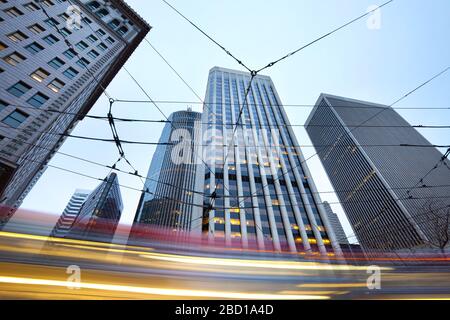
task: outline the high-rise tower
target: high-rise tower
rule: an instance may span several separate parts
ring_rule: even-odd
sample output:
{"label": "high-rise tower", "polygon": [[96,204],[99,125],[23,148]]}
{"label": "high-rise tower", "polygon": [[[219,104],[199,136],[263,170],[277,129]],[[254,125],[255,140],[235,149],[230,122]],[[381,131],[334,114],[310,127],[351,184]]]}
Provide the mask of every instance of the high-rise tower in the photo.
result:
{"label": "high-rise tower", "polygon": [[39,177],[49,161],[76,125],[89,111],[101,94],[150,30],[150,26],[140,17],[122,0],[62,0],[42,1],[17,0],[13,1],[0,1],[0,201],[0,227],[6,223]]}
{"label": "high-rise tower", "polygon": [[57,222],[50,236],[55,237],[59,237],[63,238],[67,235],[78,216],[84,203],[88,197],[91,192],[90,191],[80,190],[77,189],[71,198],[65,209],[60,217]]}
{"label": "high-rise tower", "polygon": [[83,204],[76,219],[67,234],[68,238],[90,239],[93,240],[108,241],[112,240],[120,220],[123,208],[123,205],[118,178],[115,173],[111,173],[86,199]]}
{"label": "high-rise tower", "polygon": [[445,237],[448,230],[438,231],[436,224],[440,216],[445,220],[450,204],[450,188],[447,184],[450,180],[450,162],[391,107],[383,105],[324,94],[318,100],[306,123],[306,128],[360,243],[365,250],[376,250],[388,251],[425,246],[436,242],[436,237]]}
{"label": "high-rise tower", "polygon": [[206,210],[203,219],[203,229],[210,239],[220,243],[247,246],[254,243],[258,248],[269,250],[299,252],[309,251],[332,254],[341,251],[328,221],[327,216],[303,155],[271,78],[260,74],[254,78],[246,99],[246,94],[251,75],[243,72],[215,67],[210,70],[202,122],[207,166],[204,170],[205,207],[215,197],[215,202],[212,210]]}
{"label": "high-rise tower", "polygon": [[134,221],[132,236],[139,238],[139,233],[145,233],[146,226],[186,232],[194,234],[200,234],[201,230],[203,179],[203,175],[199,168],[201,161],[201,113],[194,112],[188,110],[175,112],[171,114],[164,128],[149,169],[145,186],[146,190],[142,193]]}

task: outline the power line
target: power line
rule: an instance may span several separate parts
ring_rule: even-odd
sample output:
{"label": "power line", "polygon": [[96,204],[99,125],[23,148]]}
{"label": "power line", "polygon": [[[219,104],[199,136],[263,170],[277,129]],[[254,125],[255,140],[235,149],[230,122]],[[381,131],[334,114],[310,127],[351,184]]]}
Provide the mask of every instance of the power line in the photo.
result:
{"label": "power line", "polygon": [[[136,172],[129,172],[119,169],[115,165],[111,166],[104,164],[91,160],[70,154],[59,151],[56,151],[55,153],[71,158],[98,166],[113,170],[121,173],[145,179],[149,181],[157,182],[162,184],[176,188],[184,191],[189,192],[195,193],[203,196],[207,196],[205,192],[201,192],[191,189],[185,188],[172,184],[148,177],[142,176]],[[325,191],[311,192],[311,194],[329,194],[346,193],[354,190],[334,190],[332,191]],[[410,187],[391,187],[393,188],[365,189],[362,191],[392,190],[404,190],[412,188]],[[420,188],[429,189],[437,188],[450,187],[450,185],[443,185],[431,186],[422,184],[424,185],[419,186]],[[51,149],[41,146],[23,141],[25,144],[39,148],[45,150],[52,151]],[[237,196],[223,196],[221,195],[216,197],[217,199],[226,198],[242,198]],[[300,194],[309,194],[300,192],[296,194],[288,194],[283,193],[279,196],[288,196]],[[15,138],[3,137],[6,139],[15,140]],[[254,197],[262,197],[265,195],[257,195]],[[0,124],[1,127],[7,127]]]}
{"label": "power line", "polygon": [[172,5],[165,0],[162,0],[163,2],[179,15],[184,19],[196,29],[199,31],[206,37],[221,49],[228,55],[232,58],[240,65],[244,67],[247,71],[251,72],[252,70],[247,67],[242,61],[237,58],[229,51],[223,46],[214,39],[184,15]]}
{"label": "power line", "polygon": [[[413,93],[418,91],[418,90],[437,78],[442,75],[449,70],[449,66],[440,72],[433,76],[429,79],[419,85],[392,103],[389,107],[391,107],[396,104],[408,97]],[[284,171],[282,177],[284,178],[286,174],[296,169],[311,159],[327,148],[325,147],[315,152],[314,154],[295,165],[285,172]],[[376,113],[363,122],[358,126],[353,127],[348,134],[353,132],[365,124],[379,115],[386,110],[390,110],[390,108],[385,108],[380,111]],[[278,180],[281,178],[279,177],[274,180]],[[338,140],[334,141],[337,142]]]}
{"label": "power line", "polygon": [[[154,102],[162,104],[184,104],[201,105],[204,103],[202,102],[183,100],[155,100],[151,101],[145,100],[119,99],[115,99],[115,102],[122,103],[134,103],[139,104],[152,103]],[[391,109],[396,110],[450,110],[450,107],[439,106],[439,107],[412,107],[391,107]],[[315,107],[320,108],[328,108],[328,106],[322,106],[314,104],[285,104],[277,105],[275,106],[282,107],[307,108],[311,109]],[[345,108],[356,109],[361,107],[350,105],[333,105],[333,108]],[[388,108],[388,106],[367,106],[366,109],[384,109]],[[222,102],[208,102],[209,105],[225,105],[228,103]],[[248,103],[247,106],[258,106],[258,104],[254,103]]]}
{"label": "power line", "polygon": [[354,19],[329,32],[314,40],[302,46],[294,51],[289,53],[282,57],[276,60],[257,70],[258,73],[268,68],[270,68],[281,61],[286,59],[290,57],[312,45],[325,38],[326,38],[342,29],[367,16],[387,5],[394,1],[395,0],[390,0],[377,7]]}
{"label": "power line", "polygon": [[[361,126],[357,125],[347,125],[346,123],[345,127],[351,128],[356,126],[366,128],[409,128],[411,127],[421,129],[446,129],[450,128],[450,125],[425,125],[421,124],[405,125],[365,125]],[[277,125],[263,124],[246,124],[242,126],[251,127],[272,127],[276,128],[283,127],[344,127],[342,125],[337,125],[329,124],[324,125],[320,124],[311,124],[307,125],[301,124],[281,124]],[[113,117],[114,120],[122,122],[161,123],[168,123],[169,121],[161,119],[123,118],[121,117]],[[52,109],[40,109],[44,112],[63,114],[78,116],[83,115],[80,113],[63,111]],[[203,122],[199,124],[210,126],[208,125],[223,126],[231,126],[236,124],[233,123]],[[84,115],[85,118],[89,118],[95,120],[99,120],[108,121],[108,116],[90,115]],[[9,107],[36,110],[36,107],[12,104],[7,104],[5,108]],[[125,101],[117,99],[113,101],[116,103]],[[420,108],[420,110],[426,110],[429,108]],[[449,108],[445,108],[445,110],[450,110],[450,106]],[[355,107],[349,107],[350,108],[357,108]]]}
{"label": "power line", "polygon": [[200,103],[207,107],[210,112],[215,115],[215,113],[210,109],[209,105],[204,102],[203,100],[197,93],[187,82],[180,74],[169,62],[152,44],[147,38],[144,38],[144,41],[148,43],[148,44],[157,54],[165,63],[177,76],[193,94],[199,99]]}

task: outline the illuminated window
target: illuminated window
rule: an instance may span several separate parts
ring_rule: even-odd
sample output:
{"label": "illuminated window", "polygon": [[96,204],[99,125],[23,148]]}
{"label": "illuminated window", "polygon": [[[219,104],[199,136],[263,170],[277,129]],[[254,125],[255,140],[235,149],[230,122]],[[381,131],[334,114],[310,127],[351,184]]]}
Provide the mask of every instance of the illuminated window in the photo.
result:
{"label": "illuminated window", "polygon": [[232,213],[240,213],[240,208],[231,208],[230,211]]}
{"label": "illuminated window", "polygon": [[50,74],[50,73],[41,68],[39,68],[30,75],[30,77],[39,82],[41,82],[47,78]]}
{"label": "illuminated window", "polygon": [[14,7],[4,10],[5,13],[11,17],[17,17],[23,15],[23,12],[22,12],[18,9]]}
{"label": "illuminated window", "polygon": [[225,220],[223,218],[215,217],[214,219],[214,223],[219,224],[225,224]]}
{"label": "illuminated window", "polygon": [[57,79],[55,79],[50,83],[48,84],[48,88],[49,88],[56,93],[58,93],[65,85],[65,83]]}
{"label": "illuminated window", "polygon": [[7,36],[10,40],[14,42],[19,42],[28,39],[28,36],[22,32],[21,31],[17,31],[12,33]]}
{"label": "illuminated window", "polygon": [[232,225],[241,225],[240,220],[238,219],[230,219],[231,226]]}
{"label": "illuminated window", "polygon": [[4,61],[11,65],[15,66],[26,59],[25,57],[17,52],[15,52],[9,55],[4,58]]}
{"label": "illuminated window", "polygon": [[35,24],[28,27],[28,29],[34,33],[37,34],[41,33],[45,31],[45,28],[44,28],[38,24]]}

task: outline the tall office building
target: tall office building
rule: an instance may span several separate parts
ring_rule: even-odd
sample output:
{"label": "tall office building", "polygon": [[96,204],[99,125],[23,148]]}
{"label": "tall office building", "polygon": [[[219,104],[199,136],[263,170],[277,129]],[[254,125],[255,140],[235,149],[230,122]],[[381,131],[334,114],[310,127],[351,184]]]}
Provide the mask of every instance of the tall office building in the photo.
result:
{"label": "tall office building", "polygon": [[[216,67],[210,70],[202,122],[203,126],[206,161],[208,165],[204,170],[204,178],[205,205],[212,203],[210,199],[216,199],[212,210],[204,210],[203,229],[211,241],[228,245],[256,246],[261,249],[280,251],[300,252],[311,251],[323,254],[333,254],[341,251],[328,221],[327,216],[303,155],[271,78],[260,74],[254,78],[246,101],[245,97],[250,78],[248,73]],[[239,126],[234,126],[240,117]]]}
{"label": "tall office building", "polygon": [[[449,160],[441,161],[443,155],[393,109],[383,105],[324,94],[318,100],[306,123],[306,128],[360,243],[366,251],[380,250],[389,251],[425,246],[436,237],[443,236],[436,233],[434,213],[438,214],[450,204],[450,187],[446,186],[450,180]],[[439,163],[437,169],[431,170]]]}
{"label": "tall office building", "polygon": [[325,201],[322,203],[327,214],[331,227],[332,227],[336,237],[337,242],[342,246],[343,245],[348,245],[349,243],[345,232],[336,213],[334,213],[329,203]]}
{"label": "tall office building", "polygon": [[123,204],[120,189],[118,178],[115,173],[111,173],[85,200],[80,210],[78,215],[66,236],[70,238],[89,239],[93,240],[108,241],[112,240],[120,220],[123,208]]}
{"label": "tall office building", "polygon": [[164,128],[148,172],[146,183],[146,192],[142,193],[134,221],[132,236],[139,238],[139,234],[147,232],[145,226],[164,228],[170,230],[182,231],[194,234],[200,234],[201,230],[202,205],[203,175],[198,168],[201,161],[200,155],[202,130],[201,123],[201,113],[194,112],[188,110],[176,112],[170,115],[169,121]]}
{"label": "tall office building", "polygon": [[7,222],[26,194],[42,173],[46,165],[78,122],[83,119],[96,101],[149,31],[151,27],[141,18],[122,0],[48,0],[42,1],[16,0],[14,1],[0,1],[0,150],[0,228]]}
{"label": "tall office building", "polygon": [[82,207],[91,192],[84,190],[78,190],[78,188],[72,196],[70,200],[56,224],[50,235],[52,237],[57,237],[64,238],[69,232],[72,226],[79,215]]}

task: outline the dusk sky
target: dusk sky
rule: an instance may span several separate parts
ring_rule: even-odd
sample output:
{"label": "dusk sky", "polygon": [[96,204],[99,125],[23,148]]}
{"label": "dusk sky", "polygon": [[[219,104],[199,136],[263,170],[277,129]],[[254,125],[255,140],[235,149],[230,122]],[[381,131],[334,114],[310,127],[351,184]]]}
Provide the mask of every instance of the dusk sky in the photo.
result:
{"label": "dusk sky", "polygon": [[[389,105],[420,84],[450,65],[450,47],[448,39],[450,2],[446,0],[397,0],[381,9],[380,29],[368,28],[367,18],[357,22],[268,69],[262,73],[271,77],[284,104],[314,105],[321,92]],[[296,1],[283,0],[274,2],[251,0],[242,1],[198,0],[187,1],[171,0],[172,4],[251,68],[257,69],[324,34],[367,11],[369,7],[383,3],[363,0]],[[185,79],[200,96],[204,98],[209,70],[215,66],[243,70],[239,65],[160,0],[128,0],[129,5],[154,27],[146,37]],[[147,91],[153,100],[199,101],[146,42],[140,45],[125,66]],[[76,188],[94,189],[100,181],[49,168],[24,201],[22,208],[55,215],[55,223]],[[431,110],[398,110],[409,123],[416,125],[449,125],[450,110],[432,110],[433,107],[449,107],[450,95],[450,73],[446,73],[401,102],[395,107],[419,107]],[[115,144],[68,138],[59,151],[111,166],[119,158]],[[157,142],[164,124],[117,123],[120,139]],[[115,99],[148,100],[145,96],[123,69],[106,90]],[[112,113],[117,117],[163,120],[164,118],[152,104],[116,103]],[[108,173],[107,169],[56,154],[50,164],[103,179]],[[146,176],[155,147],[138,145],[124,145],[127,157],[142,175]],[[73,134],[111,139],[111,132],[107,122],[86,118],[78,124]],[[130,224],[134,217],[140,193],[122,188],[124,207],[121,223]],[[319,191],[324,192],[333,190],[318,158],[314,157],[307,162]],[[421,133],[433,144],[448,144],[449,129],[422,129]],[[303,125],[312,108],[285,107],[291,123]],[[322,200],[330,202],[343,223],[348,235],[353,233],[334,193],[322,193]],[[166,115],[190,107],[195,111],[201,111],[201,104],[165,104],[158,104]],[[142,183],[138,178],[119,173],[120,184],[142,190]],[[106,115],[109,105],[107,99],[103,96],[90,111],[92,115]],[[295,131],[300,145],[312,145],[303,127],[296,127]],[[303,148],[305,159],[314,154],[315,149]],[[131,171],[123,161],[120,168]],[[12,221],[21,217],[19,212]]]}

